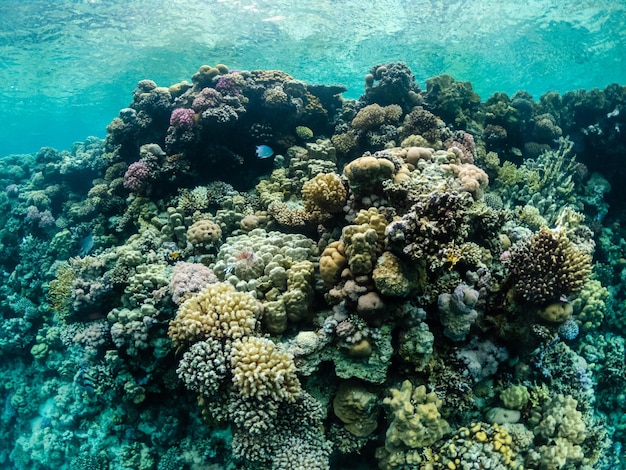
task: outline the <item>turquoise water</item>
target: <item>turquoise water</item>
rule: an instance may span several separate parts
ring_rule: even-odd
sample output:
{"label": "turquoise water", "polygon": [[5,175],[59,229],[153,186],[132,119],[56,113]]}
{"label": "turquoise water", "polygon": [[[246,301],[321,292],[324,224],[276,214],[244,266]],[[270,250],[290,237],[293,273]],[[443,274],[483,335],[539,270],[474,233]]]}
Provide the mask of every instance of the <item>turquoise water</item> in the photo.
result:
{"label": "turquoise water", "polygon": [[626,3],[605,1],[300,1],[12,1],[0,0],[0,239],[0,470],[442,470],[449,469],[609,470],[626,468],[626,110]]}
{"label": "turquoise water", "polygon": [[446,72],[459,80],[469,80],[483,100],[496,91],[511,93],[524,89],[536,97],[550,90],[562,92],[583,88],[588,89],[626,81],[626,5],[616,1],[526,1],[521,7],[518,1],[461,0],[432,0],[367,2],[358,5],[346,0],[305,2],[261,0],[257,1],[233,1],[159,0],[118,2],[102,0],[84,1],[0,1],[0,118],[0,155],[34,151],[45,145],[63,149],[89,135],[104,137],[104,127],[131,98],[129,92],[140,79],[149,78],[164,86],[189,78],[189,71],[203,64],[225,63],[233,69],[275,68],[315,83],[347,85],[346,97],[359,97],[364,76],[373,64],[402,60],[411,67],[420,85],[430,77]]}

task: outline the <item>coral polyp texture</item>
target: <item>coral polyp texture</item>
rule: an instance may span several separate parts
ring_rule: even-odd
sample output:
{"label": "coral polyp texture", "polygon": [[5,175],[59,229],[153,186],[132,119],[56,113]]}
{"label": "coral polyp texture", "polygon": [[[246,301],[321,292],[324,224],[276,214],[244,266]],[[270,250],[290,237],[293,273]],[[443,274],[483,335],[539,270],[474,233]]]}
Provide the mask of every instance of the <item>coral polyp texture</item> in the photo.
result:
{"label": "coral polyp texture", "polygon": [[258,303],[253,297],[246,293],[237,292],[231,284],[223,283],[217,283],[208,286],[194,296],[185,301],[180,307],[175,317],[169,324],[168,334],[176,346],[182,345],[210,338],[221,340],[227,343],[243,338],[249,335],[255,330],[260,312],[260,307]]}
{"label": "coral polyp texture", "polygon": [[189,80],[167,86],[143,79],[131,95],[131,102],[108,126],[106,140],[90,139],[62,153],[46,147],[34,155],[9,156],[1,167],[0,284],[2,369],[4,376],[0,466],[19,469],[179,469],[183,468],[264,469],[595,469],[624,468],[626,295],[621,182],[603,163],[622,170],[625,87],[545,95],[536,100],[527,93],[496,94],[482,102],[469,83],[445,75],[428,79],[422,90],[406,63],[387,63],[364,70],[365,90],[358,100],[342,98],[343,87],[307,83],[279,70],[239,70],[221,65],[203,65]]}
{"label": "coral polyp texture", "polygon": [[539,304],[571,295],[581,290],[591,271],[591,255],[577,248],[569,239],[564,231],[552,231],[543,226],[539,231],[532,236],[526,243],[517,250],[513,251],[511,259],[511,271],[515,282],[514,286],[520,297],[526,301]]}

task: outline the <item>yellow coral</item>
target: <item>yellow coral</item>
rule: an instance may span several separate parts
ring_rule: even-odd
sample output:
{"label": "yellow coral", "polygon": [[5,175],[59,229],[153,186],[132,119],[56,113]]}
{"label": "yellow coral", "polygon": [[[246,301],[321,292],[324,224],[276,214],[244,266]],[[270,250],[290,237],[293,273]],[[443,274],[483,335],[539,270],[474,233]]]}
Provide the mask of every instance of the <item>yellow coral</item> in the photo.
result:
{"label": "yellow coral", "polygon": [[332,284],[337,281],[341,272],[347,265],[347,259],[345,255],[345,246],[343,242],[339,241],[334,241],[327,246],[322,253],[319,263],[320,274],[323,281],[328,284]]}
{"label": "yellow coral", "polygon": [[341,212],[347,197],[347,192],[345,187],[339,176],[333,173],[321,173],[305,183],[302,188],[303,205],[305,210],[309,213],[309,219],[313,221],[322,221],[328,218],[333,214]]}
{"label": "yellow coral", "polygon": [[222,233],[220,226],[209,220],[199,220],[190,226],[187,232],[187,239],[195,248],[207,248],[216,244],[221,239]]}
{"label": "yellow coral", "polygon": [[345,244],[345,251],[350,269],[354,275],[369,274],[373,269],[376,258],[377,245],[379,242],[379,238],[377,232],[366,224],[350,225],[343,228],[342,237]]}
{"label": "yellow coral", "polygon": [[248,293],[238,292],[230,283],[216,283],[208,286],[197,294],[184,302],[179,308],[175,318],[170,322],[168,334],[176,346],[201,340],[211,337],[227,342],[252,334],[257,324],[257,318],[260,312],[260,304]]}
{"label": "yellow coral", "polygon": [[294,401],[301,392],[301,386],[296,374],[296,368],[291,355],[279,349],[274,342],[269,339],[251,336],[233,342],[232,347],[231,363],[233,370],[233,383],[238,391],[246,398],[271,399],[278,401]]}
{"label": "yellow coral", "polygon": [[302,320],[307,315],[313,296],[313,281],[314,267],[313,263],[307,260],[294,263],[287,272],[287,291],[283,294],[282,299],[284,303],[287,315],[290,321],[295,322]]}
{"label": "yellow coral", "polygon": [[434,392],[427,393],[424,385],[415,387],[406,379],[400,389],[391,389],[391,397],[384,398],[384,403],[390,406],[393,419],[387,431],[385,447],[388,452],[410,448],[411,449],[430,446],[449,432],[450,426],[441,416],[439,412],[442,402]]}
{"label": "yellow coral", "polygon": [[369,228],[375,229],[378,238],[377,247],[377,251],[380,253],[384,247],[385,233],[388,222],[385,216],[379,212],[377,208],[371,207],[366,210],[360,210],[357,214],[354,221],[356,225],[367,224]]}

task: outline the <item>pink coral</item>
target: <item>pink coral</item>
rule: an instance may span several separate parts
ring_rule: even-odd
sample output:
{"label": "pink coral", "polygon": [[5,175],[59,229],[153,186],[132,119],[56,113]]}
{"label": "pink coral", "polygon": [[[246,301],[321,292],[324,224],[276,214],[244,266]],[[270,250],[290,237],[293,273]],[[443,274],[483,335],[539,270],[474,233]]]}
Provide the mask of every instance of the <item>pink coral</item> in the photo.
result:
{"label": "pink coral", "polygon": [[173,110],[170,119],[170,125],[183,131],[190,130],[193,126],[195,121],[194,120],[195,113],[193,109],[182,108],[178,108]]}
{"label": "pink coral", "polygon": [[198,263],[178,262],[174,267],[173,273],[169,288],[173,300],[176,304],[180,304],[191,295],[200,291],[209,284],[217,282],[218,280],[213,271],[202,264]]}
{"label": "pink coral", "polygon": [[145,160],[140,160],[131,164],[130,164],[124,175],[123,186],[132,191],[137,191],[144,188],[148,183],[152,177],[152,168]]}
{"label": "pink coral", "polygon": [[473,163],[474,161],[476,151],[476,147],[473,135],[458,129],[452,137],[445,141],[445,146],[449,149],[456,146],[461,152],[460,159],[460,163]]}
{"label": "pink coral", "polygon": [[195,111],[200,112],[204,111],[209,108],[217,107],[223,100],[220,92],[212,88],[206,88],[202,89],[198,94],[192,103],[192,107]]}

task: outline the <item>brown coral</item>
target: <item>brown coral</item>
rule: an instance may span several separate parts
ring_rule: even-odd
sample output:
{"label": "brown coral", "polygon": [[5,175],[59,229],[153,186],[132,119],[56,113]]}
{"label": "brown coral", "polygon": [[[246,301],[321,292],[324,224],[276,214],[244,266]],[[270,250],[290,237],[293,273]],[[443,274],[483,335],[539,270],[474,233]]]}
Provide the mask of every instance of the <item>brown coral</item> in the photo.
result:
{"label": "brown coral", "polygon": [[209,220],[199,220],[190,226],[187,232],[187,240],[196,248],[203,248],[205,249],[215,245],[221,238],[222,234],[220,226]]}
{"label": "brown coral", "polygon": [[527,243],[513,251],[511,258],[511,271],[514,281],[514,286],[519,296],[525,301],[540,304],[555,300],[581,290],[591,271],[591,258],[589,254],[578,250],[563,231],[553,231],[545,227],[533,235]]}
{"label": "brown coral", "polygon": [[341,272],[347,265],[347,258],[345,252],[345,246],[343,242],[339,241],[334,241],[325,248],[320,258],[319,265],[320,274],[324,282],[328,284],[334,284],[338,279]]}

